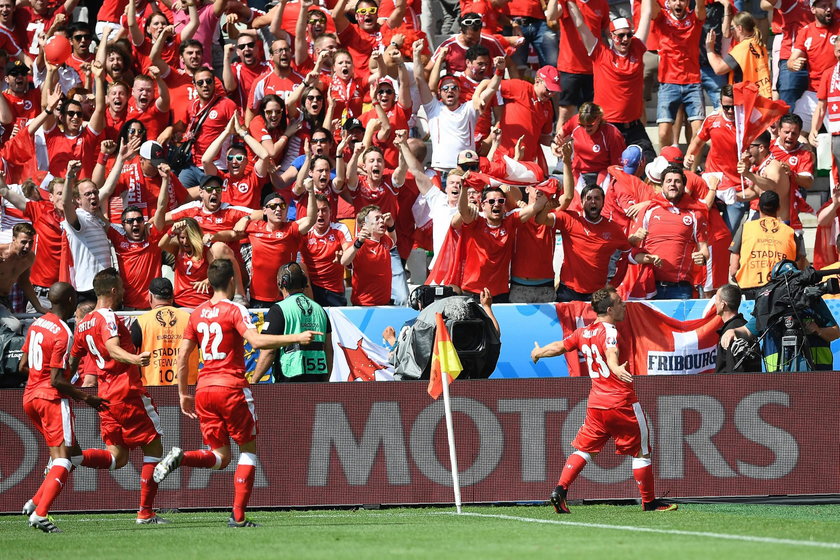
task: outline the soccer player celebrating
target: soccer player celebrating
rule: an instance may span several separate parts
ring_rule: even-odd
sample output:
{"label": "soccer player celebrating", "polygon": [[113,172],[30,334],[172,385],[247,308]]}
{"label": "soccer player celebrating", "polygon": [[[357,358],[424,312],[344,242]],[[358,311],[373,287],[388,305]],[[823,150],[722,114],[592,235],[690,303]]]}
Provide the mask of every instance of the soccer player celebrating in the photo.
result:
{"label": "soccer player celebrating", "polygon": [[50,506],[61,491],[72,468],[71,456],[82,459],[82,453],[75,438],[74,416],[67,397],[84,402],[98,411],[108,406],[105,399],[82,391],[71,384],[65,374],[66,361],[72,338],[72,332],[65,322],[72,315],[76,305],[76,292],[69,284],[58,282],[51,286],[48,296],[52,310],[36,320],[29,329],[23,347],[19,370],[28,372],[28,380],[23,399],[24,410],[46,441],[52,463],[48,474],[34,497],[24,508],[24,513],[29,513],[29,525],[49,533],[61,532],[48,517]]}
{"label": "soccer player celebrating", "polygon": [[678,509],[676,504],[669,504],[655,497],[655,491],[647,422],[632,385],[632,374],[626,369],[627,361],[622,362],[616,323],[625,319],[625,304],[613,287],[606,287],[594,292],[590,302],[598,317],[593,324],[579,328],[566,338],[541,347],[536,343],[530,355],[535,364],[540,358],[558,356],[577,349],[584,355],[592,382],[588,400],[586,417],[572,444],[576,451],[568,457],[557,486],[551,494],[550,500],[557,514],[571,513],[566,503],[568,489],[588,462],[599,452],[610,438],[614,439],[617,453],[633,456],[633,474],[641,492],[644,511],[670,511]]}
{"label": "soccer player celebrating", "polygon": [[[258,525],[245,518],[245,511],[253,486],[255,473],[257,421],[248,380],[245,375],[243,338],[255,349],[277,348],[293,344],[308,345],[319,332],[307,331],[292,335],[267,335],[258,333],[246,308],[230,301],[234,294],[234,265],[230,259],[217,259],[209,267],[208,278],[214,293],[212,297],[193,311],[187,325],[178,355],[177,370],[181,408],[184,414],[199,421],[204,441],[212,450],[185,451],[174,446],[154,471],[154,479],[157,484],[179,466],[219,469],[226,467],[231,459],[230,440],[236,441],[241,453],[234,477],[234,501],[232,514],[228,522],[229,527],[253,527]],[[188,393],[189,383],[188,358],[200,339],[204,365],[199,374],[195,397]]]}
{"label": "soccer player celebrating", "polygon": [[100,426],[102,438],[107,446],[106,450],[86,450],[83,465],[92,468],[115,470],[127,464],[130,450],[136,447],[142,447],[144,458],[140,479],[141,493],[137,524],[159,524],[168,522],[155,514],[152,507],[158,486],[152,479],[153,469],[160,460],[163,451],[161,442],[162,428],[159,415],[154,402],[143,387],[139,366],[147,366],[150,362],[150,352],[137,353],[128,329],[113,311],[121,306],[124,292],[123,283],[116,269],[109,267],[94,275],[93,284],[97,299],[96,307],[78,323],[69,363],[69,378],[75,374],[81,358],[88,354],[96,363],[99,395],[109,401],[109,408],[100,411]]}

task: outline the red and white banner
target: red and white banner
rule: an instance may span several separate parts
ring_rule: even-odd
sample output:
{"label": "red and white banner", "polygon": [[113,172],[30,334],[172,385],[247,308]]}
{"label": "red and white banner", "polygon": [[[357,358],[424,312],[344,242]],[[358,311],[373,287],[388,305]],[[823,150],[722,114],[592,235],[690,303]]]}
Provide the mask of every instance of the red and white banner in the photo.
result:
{"label": "red and white banner", "polygon": [[331,323],[331,334],[333,350],[333,365],[330,380],[338,382],[349,381],[389,381],[394,379],[394,367],[388,360],[388,350],[383,346],[376,344],[361,331],[358,327],[349,320],[339,308],[331,308],[328,315]]}
{"label": "red and white banner", "polygon": [[[627,302],[625,321],[617,324],[622,359],[628,360],[631,372],[635,375],[687,374],[710,373],[715,370],[716,346],[719,339],[716,331],[723,325],[720,318],[715,315],[710,306],[703,318],[689,321],[680,321],[664,314],[647,302]],[[565,337],[572,333],[575,329],[592,323],[596,316],[589,303],[585,302],[556,303],[557,315]],[[587,375],[580,355],[576,352],[566,354],[570,376]]]}

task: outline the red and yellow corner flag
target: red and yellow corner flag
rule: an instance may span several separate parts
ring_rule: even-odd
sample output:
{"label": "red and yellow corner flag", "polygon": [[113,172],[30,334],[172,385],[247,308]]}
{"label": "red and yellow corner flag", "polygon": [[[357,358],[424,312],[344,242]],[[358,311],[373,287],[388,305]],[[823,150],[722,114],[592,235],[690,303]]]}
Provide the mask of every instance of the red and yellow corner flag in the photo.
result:
{"label": "red and yellow corner flag", "polygon": [[442,382],[443,372],[447,374],[448,379],[447,383],[451,383],[462,371],[462,366],[441,314],[437,312],[436,317],[436,332],[430,376],[430,381],[427,389],[430,396],[435,399],[439,398],[443,391]]}

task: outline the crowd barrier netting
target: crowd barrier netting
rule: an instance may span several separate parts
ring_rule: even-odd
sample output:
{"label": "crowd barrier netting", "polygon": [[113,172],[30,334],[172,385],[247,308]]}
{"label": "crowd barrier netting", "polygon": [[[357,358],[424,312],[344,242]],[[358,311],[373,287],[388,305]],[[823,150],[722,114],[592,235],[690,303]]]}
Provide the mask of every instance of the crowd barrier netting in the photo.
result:
{"label": "crowd barrier netting", "polygon": [[[657,492],[670,498],[728,496],[839,494],[837,431],[840,378],[836,372],[811,373],[636,377],[635,386],[651,424]],[[424,382],[393,383],[294,384],[253,386],[260,426],[257,449],[260,461],[250,507],[453,503],[442,400],[429,399]],[[572,440],[584,416],[589,380],[585,378],[456,381],[452,386],[456,442],[464,502],[483,503],[545,500],[555,485]],[[47,454],[43,441],[22,413],[21,390],[0,390],[0,437],[4,451],[0,458],[0,512],[17,512],[42,481]],[[135,510],[139,497],[138,467],[142,452],[134,450],[131,464],[116,472],[76,469],[53,509],[57,510]],[[185,468],[174,472],[160,487],[155,506],[161,508],[228,508],[232,501],[233,462],[224,472]],[[615,455],[611,442],[577,480],[569,499],[622,499],[639,497],[627,457]],[[197,422],[180,414],[176,387],[150,388],[164,422],[164,449],[176,445],[191,450],[202,446]],[[96,412],[79,404],[75,407],[78,436],[83,447],[101,447]]]}

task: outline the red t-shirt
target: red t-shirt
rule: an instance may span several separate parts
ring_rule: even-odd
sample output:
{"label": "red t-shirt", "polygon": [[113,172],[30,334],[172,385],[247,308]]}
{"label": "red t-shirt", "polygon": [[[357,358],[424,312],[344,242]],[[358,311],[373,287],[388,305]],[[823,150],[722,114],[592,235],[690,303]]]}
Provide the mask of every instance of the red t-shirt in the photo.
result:
{"label": "red t-shirt", "polygon": [[379,186],[371,186],[367,176],[360,176],[356,190],[351,192],[354,208],[357,213],[366,206],[370,205],[374,205],[378,206],[383,214],[389,213],[396,218],[398,211],[397,197],[399,189],[393,186],[391,173],[383,173]]}
{"label": "red t-shirt", "polygon": [[279,301],[281,297],[278,287],[277,274],[280,267],[295,260],[300,246],[301,240],[298,224],[294,222],[281,223],[275,231],[269,231],[267,221],[250,221],[246,229],[252,249],[252,273],[251,296],[262,301]]}
{"label": "red t-shirt", "polygon": [[643,87],[644,69],[643,56],[647,49],[642,41],[634,37],[631,41],[630,49],[626,56],[621,56],[613,49],[599,41],[590,54],[593,64],[594,87],[595,91],[594,102],[603,109],[605,121],[616,123],[628,123],[641,119],[644,109]]}
{"label": "red t-shirt", "polygon": [[721,113],[717,112],[705,118],[698,135],[705,142],[712,141],[705,163],[705,172],[721,172],[725,175],[721,185],[724,188],[740,184],[740,176],[737,172],[738,154],[734,121],[726,120]]}
{"label": "red t-shirt", "polygon": [[9,140],[13,128],[16,122],[21,128],[25,126],[28,120],[34,118],[40,113],[41,107],[41,93],[39,89],[35,88],[30,88],[21,98],[14,95],[8,90],[2,93],[11,110],[13,118],[12,122],[3,126],[3,133],[0,139],[0,143],[4,143]]}
{"label": "red t-shirt", "polygon": [[540,135],[549,133],[553,130],[554,112],[551,100],[539,101],[534,93],[534,87],[531,83],[516,79],[502,81],[497,97],[498,104],[504,105],[504,113],[499,125],[503,132],[500,145],[495,154],[495,160],[500,160],[504,154],[512,157],[516,142],[520,136],[525,136],[525,147],[523,161],[537,161],[544,165],[544,158],[539,141]]}
{"label": "red t-shirt", "polygon": [[579,328],[562,341],[566,351],[578,350],[582,353],[587,365],[587,369],[592,382],[587,404],[587,408],[606,409],[611,409],[630,405],[638,401],[632,383],[627,383],[617,378],[610,370],[607,364],[607,349],[619,348],[619,364],[624,362],[618,340],[618,333],[616,328],[613,324],[602,322],[597,322],[588,326]]}
{"label": "red t-shirt", "polygon": [[362,248],[358,249],[352,264],[352,292],[351,301],[352,305],[363,306],[388,305],[391,300],[391,290],[392,274],[390,250],[393,246],[393,242],[389,236],[385,235],[377,242],[372,239],[365,239]]}
{"label": "red t-shirt", "polygon": [[[562,7],[562,15],[559,20],[560,32],[560,46],[557,67],[561,72],[579,74],[593,74],[592,62],[585,48],[575,25],[569,13],[567,0],[559,0],[558,4]],[[595,37],[600,37],[603,29],[609,28],[610,14],[608,0],[579,0],[577,4],[586,25]]]}
{"label": "red t-shirt", "polygon": [[[162,183],[162,179],[158,174],[148,178],[143,172],[141,162],[137,158],[125,163],[120,175],[113,195],[109,201],[109,217],[111,222],[120,223],[122,210],[128,206],[136,206],[147,219],[151,219],[157,207],[157,201]],[[169,194],[167,211],[175,210],[181,202],[190,199],[189,193],[174,174],[170,178]]]}
{"label": "red t-shirt", "polygon": [[814,167],[814,159],[813,152],[804,145],[800,143],[797,148],[792,151],[788,151],[783,147],[778,139],[770,145],[770,153],[776,159],[788,165],[794,175],[803,175],[813,177]]}
{"label": "red t-shirt", "polygon": [[144,241],[132,241],[127,238],[122,227],[112,224],[107,231],[107,235],[113,246],[116,254],[119,270],[124,286],[124,305],[139,309],[149,309],[148,294],[149,286],[152,280],[160,275],[162,260],[162,255],[158,244],[163,234],[152,226]]}
{"label": "red t-shirt", "polygon": [[267,177],[259,175],[253,167],[249,166],[244,175],[236,179],[231,178],[230,173],[221,170],[217,173],[223,181],[223,186],[222,201],[232,206],[235,206],[252,209],[259,209],[262,187],[267,182]]}
{"label": "red t-shirt", "polygon": [[814,16],[810,8],[810,0],[781,0],[780,7],[773,10],[773,28],[777,26],[782,34],[782,40],[779,53],[779,60],[786,60],[790,58],[792,46],[797,36],[801,29],[814,21]]}
{"label": "red t-shirt", "polygon": [[27,332],[22,351],[28,358],[28,379],[23,397],[24,404],[36,398],[55,400],[65,398],[51,383],[52,368],[65,369],[72,337],[72,332],[65,322],[53,313],[49,312],[34,321]]}
{"label": "red t-shirt", "polygon": [[170,124],[171,111],[161,112],[153,101],[146,110],[139,110],[136,105],[136,101],[133,97],[129,99],[127,112],[125,117],[125,121],[135,119],[141,122],[146,128],[146,137],[149,139],[156,139],[165,128]]}
{"label": "red t-shirt", "polygon": [[355,77],[347,81],[343,80],[335,74],[329,82],[328,94],[334,100],[335,106],[333,114],[334,118],[341,118],[342,122],[351,117],[359,118],[362,114],[362,108],[364,99],[366,92],[366,87],[360,78]]}
{"label": "red t-shirt", "polygon": [[604,206],[602,210],[602,216],[615,223],[626,233],[631,221],[626,214],[626,210],[637,203],[650,199],[654,193],[653,189],[639,178],[624,172],[620,166],[610,166],[608,170],[609,186],[606,191]]}
{"label": "red t-shirt", "polygon": [[209,266],[209,249],[203,246],[203,252],[200,258],[196,260],[184,251],[180,249],[175,257],[174,278],[174,300],[177,306],[196,308],[211,297],[211,293],[198,293],[192,283],[206,280]]}
{"label": "red t-shirt", "polygon": [[318,234],[313,227],[305,237],[301,246],[301,256],[307,268],[311,284],[336,293],[344,293],[344,268],[336,258],[337,252],[345,249],[353,240],[348,228],[342,223],[332,223],[328,229],[322,234]]}
{"label": "red t-shirt", "polygon": [[827,68],[833,67],[837,61],[834,55],[834,41],[840,32],[840,11],[834,11],[832,24],[828,27],[819,27],[815,21],[800,30],[794,42],[793,48],[806,52],[809,75],[808,90],[816,92],[819,86],[821,77]]}
{"label": "red t-shirt", "polygon": [[202,167],[201,159],[211,144],[226,128],[230,120],[238,111],[236,104],[230,98],[224,97],[214,103],[202,104],[201,100],[196,99],[187,114],[188,122],[196,121],[208,110],[210,110],[201,127],[193,145],[193,161],[196,166]]}
{"label": "red t-shirt", "polygon": [[239,388],[248,387],[249,383],[245,376],[244,351],[244,333],[250,329],[255,329],[247,309],[240,305],[225,299],[215,303],[207,301],[194,310],[191,314],[184,332],[184,339],[196,342],[201,351],[203,366],[198,375],[197,390],[210,386],[219,386]]}
{"label": "red t-shirt", "polygon": [[694,11],[689,12],[681,19],[677,19],[669,9],[663,9],[652,23],[658,34],[658,47],[660,58],[658,74],[660,83],[679,84],[693,84],[700,83],[700,58],[699,49],[704,20],[699,20]]}
{"label": "red t-shirt", "polygon": [[248,95],[248,105],[253,111],[257,111],[260,101],[267,95],[272,94],[276,95],[285,101],[298,84],[303,83],[303,77],[290,69],[288,77],[282,77],[276,74],[274,70],[270,70],[253,81],[251,88]]}
{"label": "red t-shirt", "polygon": [[691,255],[697,249],[697,242],[707,242],[708,226],[705,219],[694,211],[682,209],[672,206],[666,208],[654,202],[643,212],[639,213],[634,224],[647,229],[648,234],[639,250],[662,257],[662,266],[652,268],[656,281],[671,282],[693,281],[693,261]]}
{"label": "red t-shirt", "polygon": [[271,64],[265,61],[258,62],[252,66],[248,66],[242,62],[238,61],[231,65],[232,72],[237,82],[237,91],[231,94],[239,108],[246,108],[248,101],[248,97],[253,85],[259,78],[271,70]]}
{"label": "red t-shirt", "polygon": [[511,265],[511,277],[533,280],[546,280],[554,278],[553,259],[556,238],[555,233],[556,229],[543,225],[539,225],[530,220],[521,224],[515,239],[515,249],[513,253]]}
{"label": "red t-shirt", "polygon": [[469,224],[464,224],[461,229],[464,257],[462,287],[464,291],[480,294],[485,287],[489,289],[492,296],[509,293],[510,269],[516,234],[521,225],[518,213],[514,212],[507,215],[501,225],[495,227],[488,224],[485,218],[480,216]]}
{"label": "red t-shirt", "polygon": [[[432,58],[437,59],[445,46],[448,50],[444,62],[447,74],[453,74],[459,72],[463,72],[466,68],[466,52],[469,48],[460,42],[457,34],[443,41],[436,51]],[[479,44],[483,45],[489,50],[491,60],[498,56],[505,56],[505,48],[494,36],[482,33],[480,39]]]}
{"label": "red t-shirt", "polygon": [[37,233],[33,250],[35,254],[35,260],[30,270],[30,280],[33,285],[48,287],[59,280],[59,267],[55,264],[61,253],[64,236],[64,232],[60,225],[64,218],[58,215],[52,202],[48,200],[30,201],[25,204],[24,217],[30,220]]}
{"label": "red t-shirt", "polygon": [[[193,103],[198,97],[192,76],[184,70],[171,67],[169,73],[163,78],[168,88],[169,86],[172,117],[172,124],[180,122],[187,124],[189,122],[187,114]],[[217,77],[215,80],[215,95],[226,97],[227,93],[221,81]]]}
{"label": "red t-shirt", "polygon": [[250,216],[251,211],[247,208],[232,206],[223,202],[218,210],[212,213],[207,212],[200,201],[194,201],[183,205],[174,210],[171,215],[173,221],[176,222],[186,217],[191,217],[195,219],[201,227],[203,233],[217,233],[221,231],[232,230],[234,225],[244,216]]}
{"label": "red t-shirt", "polygon": [[[397,130],[408,130],[408,121],[411,116],[411,108],[402,107],[397,101],[391,109],[386,112],[391,128],[391,132],[385,141],[380,141],[377,134],[373,136],[373,145],[382,149],[386,166],[392,169],[398,167],[399,153],[399,149],[394,145],[393,141]],[[378,118],[376,111],[372,108],[361,115],[360,120],[366,128],[371,119]]]}
{"label": "red t-shirt", "polygon": [[49,162],[48,172],[57,177],[64,177],[67,170],[67,164],[72,160],[80,160],[82,164],[78,179],[85,179],[90,178],[96,163],[97,156],[100,150],[100,143],[104,138],[101,133],[92,132],[89,125],[85,125],[77,136],[72,137],[67,135],[56,126],[44,133]]}
{"label": "red t-shirt", "polygon": [[605,122],[591,135],[579,123],[578,115],[575,115],[564,124],[563,131],[565,136],[570,136],[573,142],[574,152],[572,167],[575,178],[579,177],[581,173],[599,173],[610,166],[619,164],[621,160],[621,155],[626,147],[624,138],[619,130],[614,126]]}
{"label": "red t-shirt", "polygon": [[[38,39],[52,26],[55,19],[58,14],[67,14],[63,4],[58,4],[55,9],[47,9],[47,16],[42,16],[36,12],[29,6],[19,6],[15,8],[13,17],[15,23],[14,27],[17,32],[14,36],[18,45],[25,50],[34,58],[38,56],[40,48]],[[25,40],[22,34],[25,32]]]}
{"label": "red t-shirt", "polygon": [[610,261],[615,251],[630,251],[631,247],[621,226],[603,217],[597,222],[591,222],[579,213],[558,210],[554,212],[555,218],[555,226],[561,233],[564,252],[564,261],[561,273],[561,282],[578,293],[591,293],[606,286]]}
{"label": "red t-shirt", "polygon": [[95,363],[98,379],[98,395],[110,401],[112,406],[131,397],[146,394],[138,366],[120,362],[112,358],[106,347],[106,342],[112,338],[118,337],[120,348],[132,354],[138,352],[132,341],[130,333],[123,322],[109,308],[99,308],[89,313],[78,323],[71,352],[74,357],[80,358],[88,354]]}

